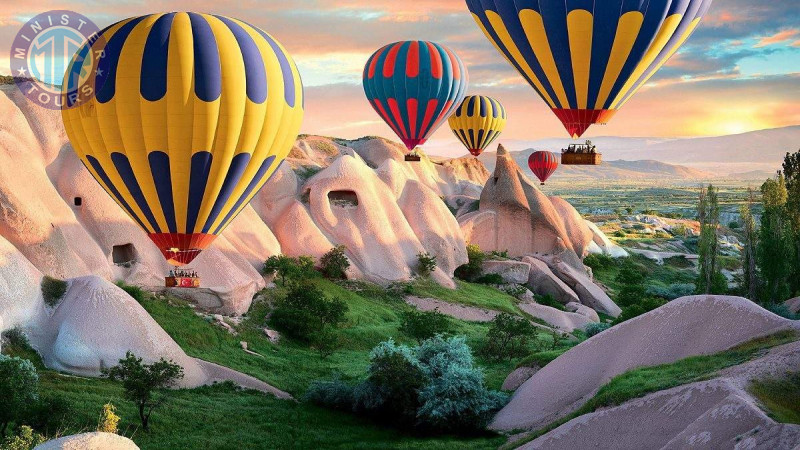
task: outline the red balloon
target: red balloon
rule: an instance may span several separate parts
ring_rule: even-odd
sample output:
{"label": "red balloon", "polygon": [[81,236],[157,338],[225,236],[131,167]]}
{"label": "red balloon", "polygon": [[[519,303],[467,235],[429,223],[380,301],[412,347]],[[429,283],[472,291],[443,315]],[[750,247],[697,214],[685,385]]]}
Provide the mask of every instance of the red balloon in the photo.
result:
{"label": "red balloon", "polygon": [[554,153],[547,151],[536,151],[529,156],[528,160],[528,164],[531,170],[541,182],[542,185],[552,174],[558,168],[558,158]]}

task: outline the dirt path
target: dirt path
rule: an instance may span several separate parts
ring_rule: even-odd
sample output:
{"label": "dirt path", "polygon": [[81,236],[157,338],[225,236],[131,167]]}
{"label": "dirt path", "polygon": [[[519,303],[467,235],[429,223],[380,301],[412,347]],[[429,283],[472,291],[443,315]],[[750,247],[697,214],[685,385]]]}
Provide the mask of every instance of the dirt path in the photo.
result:
{"label": "dirt path", "polygon": [[278,399],[292,400],[293,398],[290,394],[274,387],[256,378],[223,366],[196,358],[194,358],[208,376],[209,383],[216,382],[230,381],[244,388],[253,389],[276,396]]}
{"label": "dirt path", "polygon": [[461,320],[477,322],[488,322],[494,319],[500,312],[498,311],[485,309],[457,304],[431,298],[424,298],[413,296],[407,296],[404,301],[422,311],[430,311],[437,310],[441,313]]}

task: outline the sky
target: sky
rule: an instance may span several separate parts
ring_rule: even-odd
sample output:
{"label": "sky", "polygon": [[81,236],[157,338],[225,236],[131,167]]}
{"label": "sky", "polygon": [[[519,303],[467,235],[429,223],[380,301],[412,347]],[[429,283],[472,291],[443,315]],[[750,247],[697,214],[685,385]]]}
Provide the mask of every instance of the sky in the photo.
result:
{"label": "sky", "polygon": [[[236,1],[202,0],[116,0],[110,3],[103,0],[0,0],[0,73],[8,74],[8,50],[18,29],[32,16],[51,9],[69,9],[86,15],[101,28],[124,18],[156,12],[189,10],[237,17],[270,33],[284,45],[296,61],[305,85],[306,111],[301,133],[350,138],[372,135],[396,138],[367,103],[360,83],[364,63],[375,50],[388,43],[409,38],[437,41],[453,49],[468,67],[470,79],[469,93],[489,95],[502,101],[510,118],[501,139],[530,140],[569,136],[547,106],[486,39],[473,20],[463,0],[240,0]],[[682,48],[606,126],[594,126],[583,136],[640,136],[665,137],[714,136],[800,124],[800,26],[797,0],[716,0],[696,32]],[[460,145],[445,125],[431,137],[430,148],[451,148]]]}

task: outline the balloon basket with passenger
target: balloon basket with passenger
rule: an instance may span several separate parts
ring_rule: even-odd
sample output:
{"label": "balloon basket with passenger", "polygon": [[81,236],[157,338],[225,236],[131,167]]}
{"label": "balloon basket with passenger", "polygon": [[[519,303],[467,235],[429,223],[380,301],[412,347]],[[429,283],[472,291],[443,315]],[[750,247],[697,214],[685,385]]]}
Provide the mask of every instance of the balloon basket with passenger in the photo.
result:
{"label": "balloon basket with passenger", "polygon": [[165,287],[172,288],[172,287],[189,288],[199,288],[201,280],[196,270],[189,268],[178,268],[170,270],[169,274],[165,279]]}
{"label": "balloon basket with passenger", "polygon": [[404,156],[404,160],[407,162],[419,162],[421,161],[421,157],[419,153],[415,150]]}
{"label": "balloon basket with passenger", "polygon": [[583,144],[570,144],[566,149],[562,149],[561,158],[561,164],[566,165],[599,165],[602,161],[602,154],[596,151],[596,147],[589,139]]}

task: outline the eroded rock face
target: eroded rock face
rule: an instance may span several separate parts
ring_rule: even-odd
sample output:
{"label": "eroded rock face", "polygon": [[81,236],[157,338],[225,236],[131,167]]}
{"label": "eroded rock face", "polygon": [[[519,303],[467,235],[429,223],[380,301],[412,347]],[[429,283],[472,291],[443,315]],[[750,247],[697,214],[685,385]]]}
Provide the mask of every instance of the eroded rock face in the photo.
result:
{"label": "eroded rock face", "polygon": [[113,433],[97,432],[90,432],[74,435],[66,436],[46,442],[35,447],[34,450],[138,450],[139,448],[133,441],[125,437]]}
{"label": "eroded rock face", "polygon": [[663,364],[694,355],[716,353],[741,343],[791,327],[797,327],[796,323],[773,314],[744,298],[720,296],[692,296],[674,300],[657,309],[613,327],[576,346],[540,370],[517,390],[509,403],[494,418],[491,427],[498,430],[537,429],[574,411],[591,398],[600,387],[615,376],[635,367]]}
{"label": "eroded rock face", "polygon": [[524,261],[508,260],[486,260],[482,266],[482,274],[496,274],[500,275],[505,283],[524,284],[528,282],[529,275],[531,268],[530,263]]}
{"label": "eroded rock face", "polygon": [[66,293],[59,303],[23,326],[32,346],[39,352],[47,367],[87,376],[99,376],[101,368],[115,366],[129,350],[150,363],[163,357],[176,362],[184,368],[185,375],[179,384],[184,387],[194,387],[206,383],[206,375],[193,358],[186,355],[183,351],[134,299],[118,287],[96,276],[88,276],[68,280],[69,285]]}
{"label": "eroded rock face", "polygon": [[550,199],[541,192],[523,173],[501,144],[497,152],[497,164],[493,173],[488,179],[481,194],[478,212],[463,215],[459,221],[469,244],[477,244],[484,250],[508,251],[509,256],[520,257],[528,254],[539,253],[548,254],[561,252],[565,249],[575,250],[575,246],[567,232],[564,222]]}
{"label": "eroded rock face", "polygon": [[543,320],[553,327],[565,332],[571,332],[577,329],[582,329],[590,323],[598,321],[592,319],[586,315],[573,312],[564,311],[548,306],[535,303],[520,303],[519,308],[532,316]]}
{"label": "eroded rock face", "polygon": [[562,303],[567,304],[572,302],[579,303],[581,301],[577,294],[565,283],[553,273],[549,266],[545,262],[533,257],[525,256],[522,260],[530,264],[530,268],[529,277],[527,283],[528,288],[537,295],[550,295],[556,300]]}
{"label": "eroded rock face", "polygon": [[595,224],[590,221],[586,220],[586,225],[591,231],[593,236],[592,238],[594,245],[593,247],[590,242],[588,249],[591,253],[593,249],[595,253],[602,253],[615,258],[630,256],[627,251],[609,239]]}
{"label": "eroded rock face", "polygon": [[795,314],[800,314],[800,297],[798,297],[791,299],[787,300],[784,304],[790,311],[791,312]]}

